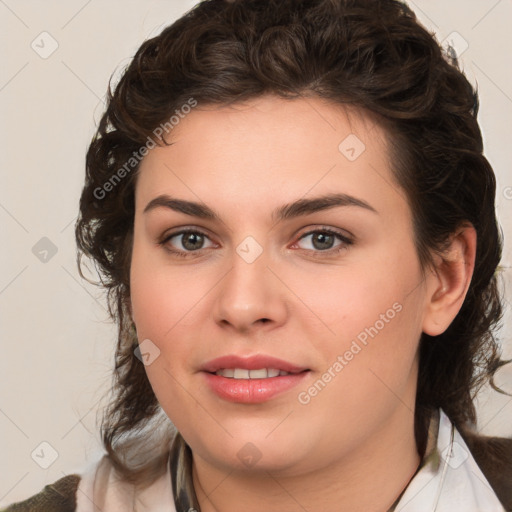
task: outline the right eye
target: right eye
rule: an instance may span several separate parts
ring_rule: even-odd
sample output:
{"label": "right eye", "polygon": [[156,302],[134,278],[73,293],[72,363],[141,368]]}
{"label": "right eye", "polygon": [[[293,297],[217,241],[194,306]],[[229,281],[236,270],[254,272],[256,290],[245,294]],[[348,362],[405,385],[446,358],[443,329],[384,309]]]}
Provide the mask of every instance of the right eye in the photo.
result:
{"label": "right eye", "polygon": [[[172,253],[182,257],[187,257],[205,248],[204,246],[205,240],[209,240],[209,237],[204,233],[198,230],[186,229],[166,235],[164,239],[159,242],[159,245],[163,246],[165,249]],[[210,241],[211,245],[208,247],[214,247],[215,245]],[[177,241],[172,242],[175,238]]]}

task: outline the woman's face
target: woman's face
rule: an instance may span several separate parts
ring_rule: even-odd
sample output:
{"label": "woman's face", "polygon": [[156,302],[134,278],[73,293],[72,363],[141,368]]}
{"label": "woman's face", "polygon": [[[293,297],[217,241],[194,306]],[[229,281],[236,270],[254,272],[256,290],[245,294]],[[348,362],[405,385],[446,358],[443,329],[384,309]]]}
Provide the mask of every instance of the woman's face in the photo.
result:
{"label": "woman's face", "polygon": [[417,373],[417,347],[426,314],[426,289],[414,245],[412,219],[404,192],[395,183],[382,129],[362,114],[313,98],[289,101],[268,96],[231,107],[194,108],[170,133],[171,146],[153,148],[141,163],[136,189],[136,207],[131,275],[132,310],[148,376],[159,402],[199,459],[223,469],[271,470],[283,475],[309,471],[359,453],[395,431],[398,443],[404,426],[412,433]]}

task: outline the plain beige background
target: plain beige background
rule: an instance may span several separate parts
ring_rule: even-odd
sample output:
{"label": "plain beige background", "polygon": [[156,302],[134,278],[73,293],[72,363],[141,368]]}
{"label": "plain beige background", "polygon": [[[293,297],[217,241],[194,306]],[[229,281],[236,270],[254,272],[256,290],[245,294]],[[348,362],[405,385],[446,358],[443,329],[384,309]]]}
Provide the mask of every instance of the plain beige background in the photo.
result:
{"label": "plain beige background", "polygon": [[[75,261],[74,224],[84,172],[84,155],[102,111],[108,80],[114,69],[117,75],[145,39],[155,35],[196,3],[192,0],[74,0],[60,1],[0,0],[0,29],[5,56],[0,72],[0,97],[2,128],[0,215],[4,245],[0,261],[1,361],[0,429],[1,434],[0,506],[27,497],[65,474],[82,470],[102,453],[95,419],[109,382],[116,331],[108,319],[101,291],[79,279]],[[512,357],[511,319],[512,275],[512,146],[510,129],[512,117],[512,66],[511,0],[417,0],[409,2],[423,23],[441,40],[450,39],[461,54],[463,67],[472,83],[478,83],[481,103],[480,120],[485,139],[485,152],[496,172],[498,181],[497,201],[498,213],[506,239],[503,276],[507,303],[506,326],[500,333],[506,356]],[[484,433],[512,436],[512,398],[486,392],[479,397],[479,427]],[[512,393],[512,367],[500,372],[497,382]]]}

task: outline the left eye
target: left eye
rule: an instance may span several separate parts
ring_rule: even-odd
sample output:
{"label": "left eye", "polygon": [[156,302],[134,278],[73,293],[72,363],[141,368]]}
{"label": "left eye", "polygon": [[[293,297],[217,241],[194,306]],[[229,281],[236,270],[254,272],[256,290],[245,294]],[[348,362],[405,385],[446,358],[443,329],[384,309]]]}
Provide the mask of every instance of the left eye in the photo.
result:
{"label": "left eye", "polygon": [[[310,238],[309,247],[304,248],[308,250],[326,251],[340,246],[341,245],[350,245],[351,241],[346,237],[340,233],[329,230],[318,230],[304,234],[298,241]],[[335,246],[336,239],[340,242]]]}

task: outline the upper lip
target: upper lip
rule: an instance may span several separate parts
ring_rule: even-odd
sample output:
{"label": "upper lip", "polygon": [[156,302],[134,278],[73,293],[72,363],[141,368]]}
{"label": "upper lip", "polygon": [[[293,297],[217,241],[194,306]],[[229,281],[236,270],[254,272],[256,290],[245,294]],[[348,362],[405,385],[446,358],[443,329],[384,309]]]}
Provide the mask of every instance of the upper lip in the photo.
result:
{"label": "upper lip", "polygon": [[235,355],[228,355],[216,358],[204,364],[200,370],[213,373],[221,369],[233,369],[237,368],[242,369],[253,370],[267,368],[277,369],[291,373],[300,373],[308,368],[297,366],[289,362],[271,356],[259,354],[246,357],[243,357]]}

